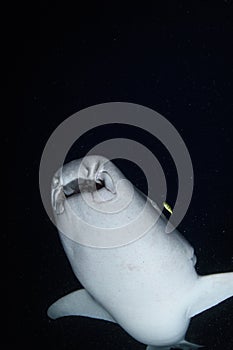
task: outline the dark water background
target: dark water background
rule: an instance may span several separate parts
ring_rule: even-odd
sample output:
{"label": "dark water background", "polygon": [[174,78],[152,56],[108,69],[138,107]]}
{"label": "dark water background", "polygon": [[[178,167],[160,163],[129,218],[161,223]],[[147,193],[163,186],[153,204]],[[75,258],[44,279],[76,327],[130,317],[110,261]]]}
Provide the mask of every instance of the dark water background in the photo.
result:
{"label": "dark water background", "polygon": [[[233,31],[232,1],[206,1],[200,2],[162,1],[152,8],[143,3],[138,8],[134,5],[121,7],[116,3],[110,4],[106,2],[73,7],[62,5],[21,7],[12,9],[8,25],[13,34],[13,41],[9,43],[12,50],[9,73],[9,85],[12,90],[9,108],[10,132],[5,133],[10,160],[8,193],[9,205],[9,249],[7,266],[9,270],[9,332],[7,342],[26,349],[45,346],[55,349],[145,349],[143,345],[138,343],[124,332],[119,326],[101,321],[73,317],[52,321],[47,318],[46,310],[53,301],[71,291],[81,287],[72,272],[60,244],[56,230],[48,218],[40,198],[38,183],[38,173],[40,158],[47,139],[60,123],[75,112],[95,104],[115,101],[132,102],[152,108],[164,116],[173,124],[185,141],[193,162],[195,183],[191,205],[179,228],[195,248],[198,260],[197,269],[202,274],[233,270],[232,167],[233,57],[232,43]],[[93,130],[79,140],[72,149],[67,158],[81,157],[93,146],[103,140],[113,137],[130,137],[148,146],[161,162],[167,177],[168,187],[168,202],[173,203],[177,188],[176,173],[170,157],[151,136],[131,127],[111,125]],[[233,300],[229,300],[193,318],[187,336],[188,340],[207,345],[207,349],[233,349],[232,323],[233,319]],[[146,182],[140,171],[127,162],[118,162],[127,176],[142,189],[146,189]]]}

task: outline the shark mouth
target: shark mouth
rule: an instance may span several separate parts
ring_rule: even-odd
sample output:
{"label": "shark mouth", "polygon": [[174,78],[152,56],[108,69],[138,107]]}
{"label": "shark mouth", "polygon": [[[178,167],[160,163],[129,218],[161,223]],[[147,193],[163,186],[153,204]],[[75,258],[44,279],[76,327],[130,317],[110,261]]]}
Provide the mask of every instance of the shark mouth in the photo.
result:
{"label": "shark mouth", "polygon": [[105,172],[97,173],[94,179],[84,178],[77,178],[63,185],[63,191],[65,195],[66,199],[76,194],[80,194],[82,192],[91,192],[100,191],[101,189],[105,189],[110,192],[114,194],[116,191],[114,183],[112,178],[109,173],[104,171]]}
{"label": "shark mouth", "polygon": [[[79,182],[81,180],[77,179],[75,180],[74,180],[64,186],[63,187],[63,191],[66,198],[68,198],[81,193],[81,190]],[[104,182],[100,181],[102,182],[96,182],[93,184],[88,183],[88,182],[82,186],[82,191],[86,191],[85,190],[88,192],[98,191],[105,187],[105,186]]]}

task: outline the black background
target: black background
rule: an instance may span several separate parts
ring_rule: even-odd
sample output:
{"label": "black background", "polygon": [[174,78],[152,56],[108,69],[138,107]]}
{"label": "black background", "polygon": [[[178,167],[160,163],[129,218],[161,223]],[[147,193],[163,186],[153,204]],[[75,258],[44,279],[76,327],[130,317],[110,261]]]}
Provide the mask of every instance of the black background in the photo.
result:
{"label": "black background", "polygon": [[[195,181],[193,197],[190,207],[179,228],[194,247],[198,260],[197,269],[200,274],[231,271],[233,266],[232,255],[233,245],[232,222],[232,119],[233,57],[232,44],[233,30],[232,1],[162,1],[151,7],[143,3],[138,7],[132,3],[121,7],[116,3],[91,3],[74,7],[59,5],[11,8],[8,22],[8,32],[12,32],[12,38],[9,42],[9,78],[10,96],[9,111],[10,131],[5,133],[6,149],[9,154],[9,183],[7,189],[7,196],[9,200],[9,251],[8,255],[9,279],[9,332],[7,342],[26,348],[49,346],[54,349],[145,349],[144,345],[138,343],[124,332],[119,326],[95,320],[73,317],[52,321],[47,318],[46,309],[53,301],[71,291],[81,287],[73,274],[60,244],[56,229],[48,218],[41,202],[38,183],[38,175],[40,158],[47,139],[60,123],[75,112],[95,104],[117,101],[137,103],[152,108],[168,119],[177,129],[187,145],[193,162]],[[176,174],[169,156],[154,138],[140,130],[123,126],[112,125],[93,130],[76,142],[67,158],[82,157],[94,145],[103,140],[113,137],[127,137],[135,139],[148,146],[161,162],[168,180],[168,200],[173,204],[177,188]],[[228,300],[212,309],[197,316],[192,320],[187,336],[188,340],[206,345],[208,349],[233,349],[232,325],[233,319],[232,300]],[[118,162],[122,169],[139,188],[146,190],[145,178],[139,170],[127,162]]]}

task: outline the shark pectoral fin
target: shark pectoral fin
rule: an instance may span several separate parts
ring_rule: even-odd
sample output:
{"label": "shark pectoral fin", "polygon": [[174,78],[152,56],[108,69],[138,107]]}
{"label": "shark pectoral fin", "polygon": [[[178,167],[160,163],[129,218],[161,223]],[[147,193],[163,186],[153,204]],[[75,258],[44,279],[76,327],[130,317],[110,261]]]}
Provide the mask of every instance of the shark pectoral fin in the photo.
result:
{"label": "shark pectoral fin", "polygon": [[60,317],[69,316],[82,316],[99,319],[106,320],[111,322],[115,322],[111,315],[99,304],[83,289],[76,291],[71,293],[65,296],[58,300],[50,306],[47,312],[48,316],[53,319],[56,319]]}
{"label": "shark pectoral fin", "polygon": [[173,348],[169,347],[160,347],[148,345],[146,348],[146,350],[169,350]]}
{"label": "shark pectoral fin", "polygon": [[228,298],[233,297],[233,272],[228,272],[230,273],[225,273],[209,275],[205,276],[199,276],[196,285],[193,290],[192,293],[191,305],[189,309],[189,317],[192,317],[214,306]]}
{"label": "shark pectoral fin", "polygon": [[179,348],[183,350],[189,350],[196,349],[204,347],[203,345],[196,344],[188,342],[184,340],[180,342],[177,346],[177,348]]}
{"label": "shark pectoral fin", "polygon": [[148,345],[146,349],[147,350],[169,350],[174,348],[179,349],[186,350],[190,350],[197,349],[203,347],[203,345],[200,345],[188,342],[184,340],[179,343],[168,347],[158,346],[160,347],[152,346]]}

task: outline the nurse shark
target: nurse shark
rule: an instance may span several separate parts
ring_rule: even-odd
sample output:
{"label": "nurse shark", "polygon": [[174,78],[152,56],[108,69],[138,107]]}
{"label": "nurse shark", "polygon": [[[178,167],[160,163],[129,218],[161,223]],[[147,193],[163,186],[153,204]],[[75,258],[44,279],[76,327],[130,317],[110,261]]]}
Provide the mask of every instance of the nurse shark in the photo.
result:
{"label": "nurse shark", "polygon": [[76,160],[66,164],[56,172],[52,181],[51,198],[54,215],[61,241],[74,273],[84,288],[64,296],[49,307],[48,316],[53,319],[72,315],[89,317],[118,323],[124,330],[134,338],[147,346],[146,350],[168,350],[172,348],[191,349],[203,347],[185,340],[185,335],[192,317],[233,296],[233,272],[213,274],[205,276],[198,275],[195,269],[196,259],[193,248],[176,229],[170,233],[166,232],[167,219],[161,212],[158,206],[134,187],[114,164],[101,156],[88,156],[83,159]]}

